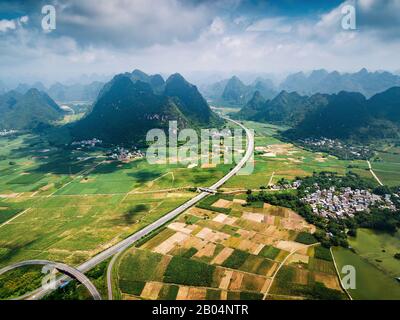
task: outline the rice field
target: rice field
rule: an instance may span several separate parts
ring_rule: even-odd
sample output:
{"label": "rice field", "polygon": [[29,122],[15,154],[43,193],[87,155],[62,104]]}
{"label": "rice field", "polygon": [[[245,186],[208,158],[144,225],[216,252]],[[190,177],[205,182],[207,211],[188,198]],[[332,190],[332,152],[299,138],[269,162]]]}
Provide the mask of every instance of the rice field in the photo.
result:
{"label": "rice field", "polygon": [[[306,261],[311,277],[305,277],[304,290],[290,293],[300,299],[307,298],[322,298],[320,291],[326,295],[343,298],[333,263],[314,256],[315,250],[309,250],[309,246],[295,241],[302,232],[315,232],[312,227],[290,210],[271,206],[246,206],[241,195],[230,196],[220,194],[208,197],[196,207],[191,208],[177,218],[147,242],[126,251],[119,261],[119,266],[114,275],[119,283],[118,296],[128,299],[216,299],[272,299],[281,298],[286,299],[279,290],[269,290],[281,284],[280,277],[281,271],[280,267],[288,265],[292,268],[302,267]],[[221,207],[231,210],[223,213],[217,210]],[[295,219],[296,224],[286,223]],[[157,270],[150,267],[157,265]]]}

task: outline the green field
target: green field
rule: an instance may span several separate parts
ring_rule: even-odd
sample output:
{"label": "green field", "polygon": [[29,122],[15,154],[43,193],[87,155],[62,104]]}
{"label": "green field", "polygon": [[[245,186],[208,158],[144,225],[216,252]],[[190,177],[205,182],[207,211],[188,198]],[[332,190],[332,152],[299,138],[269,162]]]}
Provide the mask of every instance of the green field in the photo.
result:
{"label": "green field", "polygon": [[113,162],[106,161],[99,150],[86,151],[65,149],[54,145],[44,138],[32,135],[0,138],[0,225],[25,210],[25,212],[9,223],[0,226],[0,266],[27,259],[49,259],[77,265],[154,221],[194,196],[188,189],[192,187],[211,185],[229,171],[230,165],[221,164],[214,168],[189,167],[182,165],[150,165],[144,160],[138,160],[127,163]]}
{"label": "green field", "polygon": [[387,275],[358,255],[347,249],[339,247],[333,250],[335,259],[340,272],[343,266],[348,265],[354,266],[356,270],[356,289],[350,289],[348,290],[353,299],[368,300],[379,300],[400,299],[400,284],[392,277]]}
{"label": "green field", "polygon": [[400,231],[393,235],[368,229],[357,229],[357,238],[349,238],[349,243],[360,256],[387,274],[392,277],[400,277],[400,260],[394,258],[395,253],[400,253]]}
{"label": "green field", "polygon": [[[150,165],[144,160],[138,160],[127,163],[105,161],[101,151],[68,150],[53,144],[43,138],[32,135],[26,135],[15,138],[0,138],[0,267],[22,260],[33,259],[47,259],[78,265],[100,252],[154,221],[196,195],[190,188],[211,185],[229,171],[232,165],[222,164],[214,168],[188,167],[184,165]],[[343,174],[351,170],[366,178],[373,179],[365,161],[343,161],[326,154],[309,152],[293,145],[288,145],[276,138],[277,132],[285,128],[271,125],[247,122],[246,126],[254,129],[256,146],[283,145],[285,150],[272,157],[263,156],[263,152],[256,152],[254,172],[249,176],[235,176],[223,186],[228,189],[257,189],[271,182],[276,183],[280,178],[293,179],[297,176],[306,176],[318,171],[331,171]],[[164,262],[165,270],[156,271],[165,278],[149,276],[122,277],[119,282],[122,292],[138,296],[143,289],[146,281],[165,281],[159,297],[176,298],[178,284],[194,284],[207,286],[207,297],[219,299],[222,291],[216,289],[212,278],[217,272],[207,264],[212,258],[205,257],[192,259],[198,249],[190,248],[179,253],[171,261]],[[360,256],[339,251],[337,259],[345,263],[356,261],[363,268],[360,277],[376,276],[389,286],[395,295],[399,286],[394,280],[399,262],[391,257],[398,250],[399,234],[394,237],[370,233],[366,230],[360,230],[357,239],[351,239],[351,244]],[[223,264],[230,268],[261,275],[271,268],[271,261],[261,258],[278,259],[283,252],[271,246],[263,249],[257,257],[238,250]],[[379,161],[372,163],[376,174],[386,183],[393,185],[400,181],[397,150],[382,153]],[[230,195],[206,197],[197,207],[233,216],[240,212],[236,204],[231,208],[219,208],[211,206],[219,197],[229,201],[234,197]],[[323,250],[316,250],[316,260],[311,257],[309,265],[312,272],[331,272],[329,257]],[[245,290],[240,293],[228,291],[228,298],[261,298]],[[189,224],[206,225],[210,222],[200,217],[188,214],[185,221]],[[238,227],[225,225],[219,230],[235,238],[240,237],[237,233]],[[152,258],[145,256],[138,268],[149,269],[148,258],[153,266]],[[315,286],[309,296],[325,295],[325,290]],[[380,283],[371,292],[372,297],[378,296],[381,289]],[[354,296],[363,295],[365,290],[357,289]],[[218,243],[214,254],[223,249]],[[3,224],[22,212],[18,217],[7,224]],[[20,291],[19,283],[15,283],[16,291]],[[151,244],[154,239],[159,240],[156,236],[146,244]],[[10,294],[3,291],[0,284],[0,293]],[[366,283],[368,289],[374,284]],[[102,275],[99,282],[105,283]],[[179,266],[179,274],[174,273]]]}
{"label": "green field", "polygon": [[389,147],[382,151],[378,152],[377,156],[371,163],[373,169],[375,173],[381,180],[385,184],[391,186],[396,186],[400,185],[400,147]]}
{"label": "green field", "polygon": [[[224,188],[236,188],[257,189],[263,186],[267,186],[269,182],[276,183],[280,178],[291,179],[298,177],[311,175],[315,172],[328,171],[344,174],[350,171],[354,172],[365,178],[373,180],[372,176],[368,169],[367,162],[358,160],[352,161],[340,160],[333,156],[321,153],[311,152],[287,143],[286,152],[278,153],[274,156],[263,156],[262,152],[255,152],[255,167],[253,172],[250,177],[236,176],[229,180],[224,186]],[[277,133],[285,128],[268,124],[264,124],[252,122],[245,122],[245,125],[255,131],[255,145],[257,151],[257,147],[265,147],[271,145],[284,146],[286,142],[283,142],[276,137]]]}

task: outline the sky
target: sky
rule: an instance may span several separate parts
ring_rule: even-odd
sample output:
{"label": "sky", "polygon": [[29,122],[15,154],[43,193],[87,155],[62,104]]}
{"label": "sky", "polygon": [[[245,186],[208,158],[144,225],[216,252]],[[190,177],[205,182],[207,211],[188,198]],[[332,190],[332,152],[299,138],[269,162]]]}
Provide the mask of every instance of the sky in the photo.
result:
{"label": "sky", "polygon": [[[254,73],[277,74],[318,69],[337,70],[341,72],[353,72],[365,67],[369,70],[400,71],[400,0],[266,0],[262,1],[228,0],[48,0],[18,0],[8,1],[0,0],[0,79],[4,82],[32,82],[40,80],[47,83],[77,79],[82,75],[110,75],[138,68],[149,73],[169,74],[179,72],[185,75],[197,75],[204,78],[239,73]],[[53,5],[56,11],[56,29],[50,32],[42,29],[43,5]],[[346,30],[342,28],[343,6],[354,5],[356,12],[356,30]]]}

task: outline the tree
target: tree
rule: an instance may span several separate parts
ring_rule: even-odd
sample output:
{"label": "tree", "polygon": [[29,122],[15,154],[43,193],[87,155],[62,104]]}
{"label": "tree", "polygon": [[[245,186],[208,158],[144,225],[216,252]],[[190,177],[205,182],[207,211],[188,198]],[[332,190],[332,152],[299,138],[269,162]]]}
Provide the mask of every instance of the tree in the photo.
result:
{"label": "tree", "polygon": [[357,233],[357,230],[355,229],[350,229],[347,233],[347,235],[352,237],[356,237]]}

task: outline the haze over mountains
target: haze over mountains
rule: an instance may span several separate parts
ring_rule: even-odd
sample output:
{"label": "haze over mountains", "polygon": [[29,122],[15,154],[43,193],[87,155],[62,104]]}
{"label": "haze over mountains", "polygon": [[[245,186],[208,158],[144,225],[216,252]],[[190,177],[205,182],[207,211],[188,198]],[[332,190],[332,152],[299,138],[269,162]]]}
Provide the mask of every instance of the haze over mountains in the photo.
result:
{"label": "haze over mountains", "polygon": [[176,120],[179,128],[189,127],[194,128],[219,126],[224,122],[212,112],[207,103],[195,86],[186,81],[180,74],[173,74],[166,81],[159,75],[150,76],[136,69],[131,73],[126,73],[115,76],[110,82],[105,85],[91,111],[87,116],[75,124],[71,129],[74,136],[78,138],[91,138],[95,137],[111,143],[130,143],[143,140],[148,130],[153,129],[167,129],[170,121]]}
{"label": "haze over mountains", "polygon": [[355,92],[359,92],[368,98],[376,94],[395,86],[400,86],[400,76],[389,72],[368,72],[365,68],[355,73],[340,73],[336,71],[330,72],[322,69],[313,71],[308,74],[301,72],[295,73],[288,76],[278,85],[274,84],[271,80],[263,78],[258,78],[249,85],[244,84],[239,78],[235,76],[229,79],[223,80],[204,87],[202,91],[206,98],[215,104],[224,106],[241,107],[251,99],[256,91],[259,91],[264,98],[271,99],[283,90],[290,92],[296,92],[302,95],[312,95],[316,93],[325,93],[329,94],[338,93],[342,91]]}
{"label": "haze over mountains", "polygon": [[25,84],[19,84],[14,90],[24,95],[29,89],[34,88],[40,91],[45,92],[54,100],[60,102],[83,101],[94,101],[97,97],[104,84],[103,82],[95,81],[89,84],[80,84],[78,83],[70,85],[65,85],[58,82],[47,88],[40,82],[37,82],[31,85]]}
{"label": "haze over mountains", "polygon": [[284,134],[292,139],[315,137],[321,137],[358,140],[366,142],[371,140],[389,138],[400,138],[400,87],[393,87],[368,99],[360,93],[348,92],[343,91],[337,94],[315,94],[311,96],[302,96],[295,92],[290,93],[283,91],[271,100],[264,99],[259,92],[255,93],[252,99],[237,113],[233,115],[236,119],[259,121],[291,126],[293,128]]}
{"label": "haze over mountains", "polygon": [[387,72],[369,72],[364,68],[358,72],[354,73],[346,73],[342,74],[336,71],[330,72],[330,73],[323,69],[314,71],[307,75],[301,72],[288,76],[285,81],[281,84],[281,89],[291,92],[295,91],[301,94],[328,93],[337,93],[341,91],[358,92],[362,94],[368,98],[380,92],[382,92],[394,86],[400,86],[400,76]]}
{"label": "haze over mountains", "polygon": [[33,88],[22,94],[15,91],[11,91],[3,95],[0,95],[0,129],[32,130],[50,125],[54,121],[62,119],[65,112],[45,93]]}
{"label": "haze over mountains", "polygon": [[[400,131],[400,77],[388,72],[370,72],[363,69],[355,74],[341,74],[322,70],[314,71],[308,75],[301,73],[290,75],[277,87],[269,79],[257,78],[250,84],[246,85],[237,77],[215,83],[202,91],[215,103],[220,102],[231,106],[242,107],[240,111],[232,116],[238,119],[268,122],[290,126],[292,129],[285,133],[290,138],[322,137],[368,141],[383,138],[398,138]],[[53,99],[59,101],[88,100],[95,101],[85,117],[69,126],[73,136],[78,139],[91,138],[95,137],[111,143],[142,141],[148,130],[156,128],[167,129],[169,121],[176,120],[179,128],[219,127],[223,122],[211,109],[197,88],[179,74],[173,74],[166,80],[159,74],[149,75],[137,69],[136,70],[117,75],[108,83],[94,82],[84,85],[69,85],[55,84],[48,89],[40,81],[31,86],[21,84],[14,90],[0,95],[0,129],[32,130],[46,126],[62,118],[65,113]],[[0,83],[0,90],[4,90],[4,84]]]}
{"label": "haze over mountains", "polygon": [[251,84],[245,85],[237,76],[233,76],[232,78],[220,81],[203,88],[203,94],[214,103],[235,107],[243,106],[253,95],[255,91],[260,91],[264,97],[271,98],[277,94],[276,89],[272,81],[268,79],[258,78],[254,80]]}

